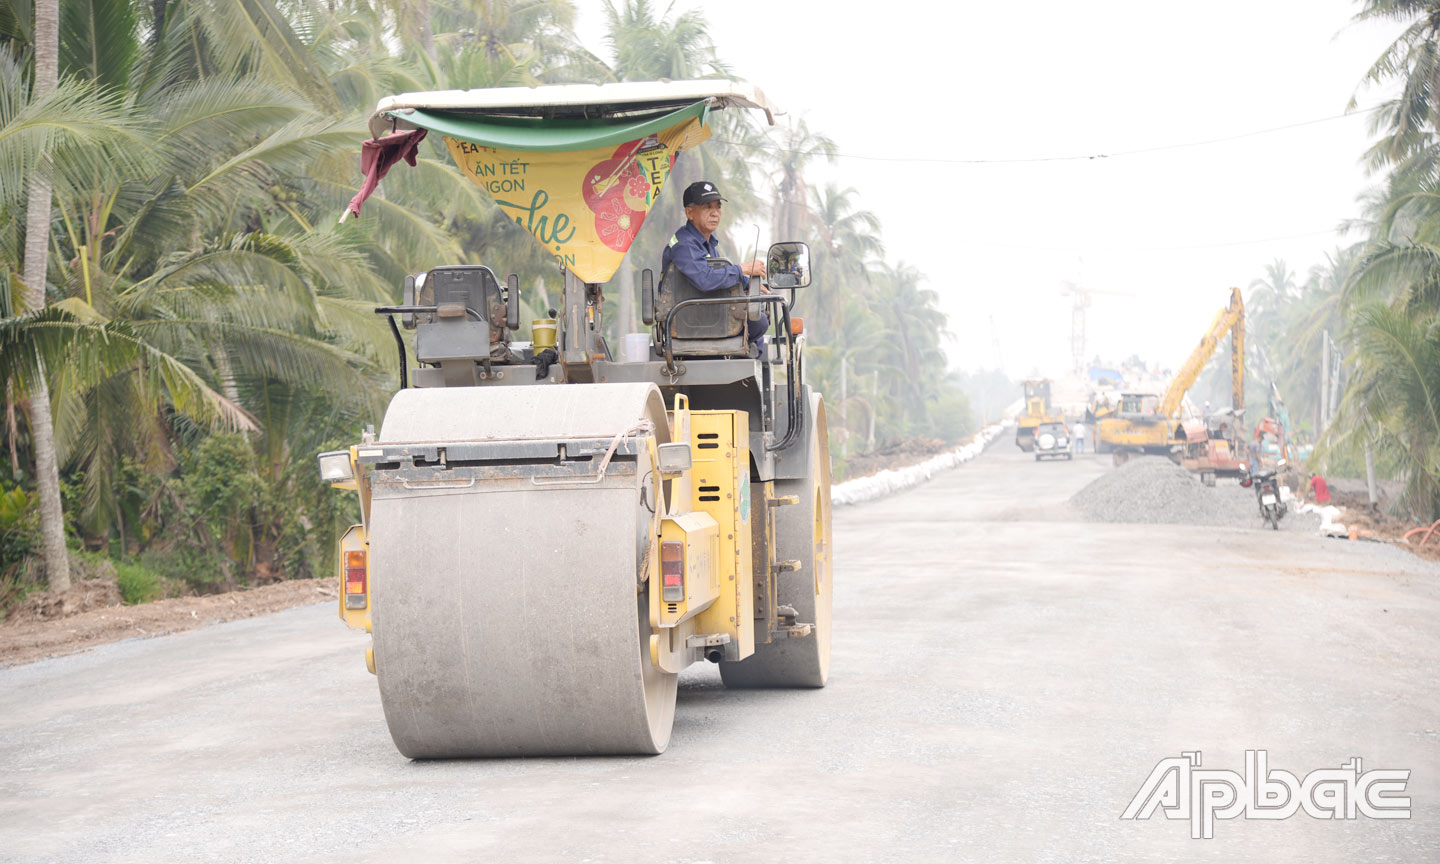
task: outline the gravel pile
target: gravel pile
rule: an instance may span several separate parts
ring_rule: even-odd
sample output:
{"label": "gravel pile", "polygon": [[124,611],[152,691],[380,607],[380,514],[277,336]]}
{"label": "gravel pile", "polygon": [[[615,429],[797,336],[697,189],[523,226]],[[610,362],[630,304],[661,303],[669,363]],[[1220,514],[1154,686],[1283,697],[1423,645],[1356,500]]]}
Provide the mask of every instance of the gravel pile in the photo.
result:
{"label": "gravel pile", "polygon": [[[1100,477],[1072,496],[1069,503],[1090,521],[1120,523],[1178,524],[1242,528],[1269,528],[1260,516],[1254,490],[1241,487],[1233,481],[1220,480],[1215,488],[1202,485],[1195,476],[1163,457],[1144,457],[1134,459]],[[1319,519],[1311,514],[1298,514],[1292,507],[1280,523],[1280,530],[1317,530]]]}

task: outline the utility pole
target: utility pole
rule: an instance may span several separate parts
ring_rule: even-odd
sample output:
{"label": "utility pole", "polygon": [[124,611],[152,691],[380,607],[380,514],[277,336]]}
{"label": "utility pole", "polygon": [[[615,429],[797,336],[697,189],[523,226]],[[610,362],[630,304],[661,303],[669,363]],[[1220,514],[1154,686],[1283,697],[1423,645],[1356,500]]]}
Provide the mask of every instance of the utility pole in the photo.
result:
{"label": "utility pole", "polygon": [[867,440],[867,452],[874,452],[875,448],[875,430],[876,414],[878,403],[878,369],[872,373],[872,392],[870,408],[869,426]]}
{"label": "utility pole", "polygon": [[1369,505],[1373,511],[1378,508],[1378,498],[1376,490],[1375,471],[1372,450],[1367,436],[1364,451],[1364,458],[1366,471],[1367,489]]}
{"label": "utility pole", "polygon": [[1338,406],[1342,373],[1343,356],[1332,342],[1332,361],[1330,375],[1330,390],[1328,398],[1328,415],[1332,422],[1338,412]]}
{"label": "utility pole", "polygon": [[1331,345],[1328,329],[1322,332],[1322,355],[1321,362],[1318,400],[1319,410],[1317,422],[1317,436],[1324,433],[1329,423],[1329,380],[1331,369]]}

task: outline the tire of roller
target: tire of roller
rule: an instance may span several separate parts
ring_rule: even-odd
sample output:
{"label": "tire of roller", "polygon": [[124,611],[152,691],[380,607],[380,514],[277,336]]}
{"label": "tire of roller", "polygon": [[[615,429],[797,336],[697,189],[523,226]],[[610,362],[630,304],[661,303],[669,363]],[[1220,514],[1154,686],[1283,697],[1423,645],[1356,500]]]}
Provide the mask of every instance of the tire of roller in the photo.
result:
{"label": "tire of roller", "polygon": [[[797,495],[799,503],[775,509],[776,560],[800,560],[803,566],[799,572],[785,572],[779,575],[778,603],[796,608],[799,623],[814,623],[817,629],[811,636],[776,640],[767,644],[757,644],[753,656],[737,662],[721,662],[719,671],[727,688],[822,688],[827,683],[830,661],[833,582],[829,452],[825,410],[822,396],[811,394],[810,416],[805,432],[809,439],[810,462],[804,479],[775,481],[775,496]],[[817,511],[821,525],[816,530]]]}

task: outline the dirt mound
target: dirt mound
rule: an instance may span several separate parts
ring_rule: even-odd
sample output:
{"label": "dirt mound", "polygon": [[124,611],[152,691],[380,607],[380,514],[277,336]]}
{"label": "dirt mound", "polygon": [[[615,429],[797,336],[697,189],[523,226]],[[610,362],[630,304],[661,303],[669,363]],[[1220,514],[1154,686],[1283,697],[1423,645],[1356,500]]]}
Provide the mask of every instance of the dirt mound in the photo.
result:
{"label": "dirt mound", "polygon": [[5,617],[7,623],[60,618],[93,610],[123,605],[121,595],[114,578],[96,578],[73,582],[71,588],[64,592],[45,591],[29,595]]}
{"label": "dirt mound", "polygon": [[872,475],[884,470],[893,470],[922,462],[955,447],[942,440],[918,436],[883,445],[870,453],[853,453],[847,456],[844,463],[845,470],[843,479],[849,480]]}
{"label": "dirt mound", "polygon": [[[1097,479],[1072,496],[1069,503],[1090,521],[1121,523],[1180,524],[1222,527],[1255,528],[1267,527],[1259,515],[1254,490],[1223,481],[1215,487],[1205,487],[1190,473],[1163,457],[1145,457],[1132,460]],[[1280,523],[1281,530],[1315,530],[1319,523],[1316,516],[1297,513],[1292,509]]]}
{"label": "dirt mound", "polygon": [[[249,590],[213,595],[167,599],[133,606],[120,606],[118,592],[110,582],[111,595],[96,586],[82,587],[99,579],[77,584],[63,595],[45,594],[27,598],[25,604],[0,625],[0,667],[76,652],[97,645],[129,638],[156,636],[193,629],[203,625],[267,614],[336,597],[335,581],[331,578],[285,581]],[[114,605],[80,607],[99,602],[106,596],[113,596]]]}

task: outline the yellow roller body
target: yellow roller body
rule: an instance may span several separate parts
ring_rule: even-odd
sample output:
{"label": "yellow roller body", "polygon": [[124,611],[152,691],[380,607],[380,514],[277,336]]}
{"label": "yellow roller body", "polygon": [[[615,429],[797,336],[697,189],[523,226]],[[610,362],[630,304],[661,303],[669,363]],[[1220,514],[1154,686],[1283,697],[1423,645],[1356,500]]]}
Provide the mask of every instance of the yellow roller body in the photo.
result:
{"label": "yellow roller body", "polygon": [[793,639],[780,630],[768,641],[756,642],[753,655],[719,665],[722,679],[729,688],[772,687],[823,687],[827,683],[830,663],[831,623],[833,592],[832,542],[828,432],[823,399],[817,394],[811,394],[810,421],[807,426],[809,461],[803,477],[773,482],[773,503],[780,506],[766,507],[772,517],[776,560],[798,563],[798,567],[776,573],[775,591],[777,603],[794,611],[796,622],[813,624],[808,635]]}

